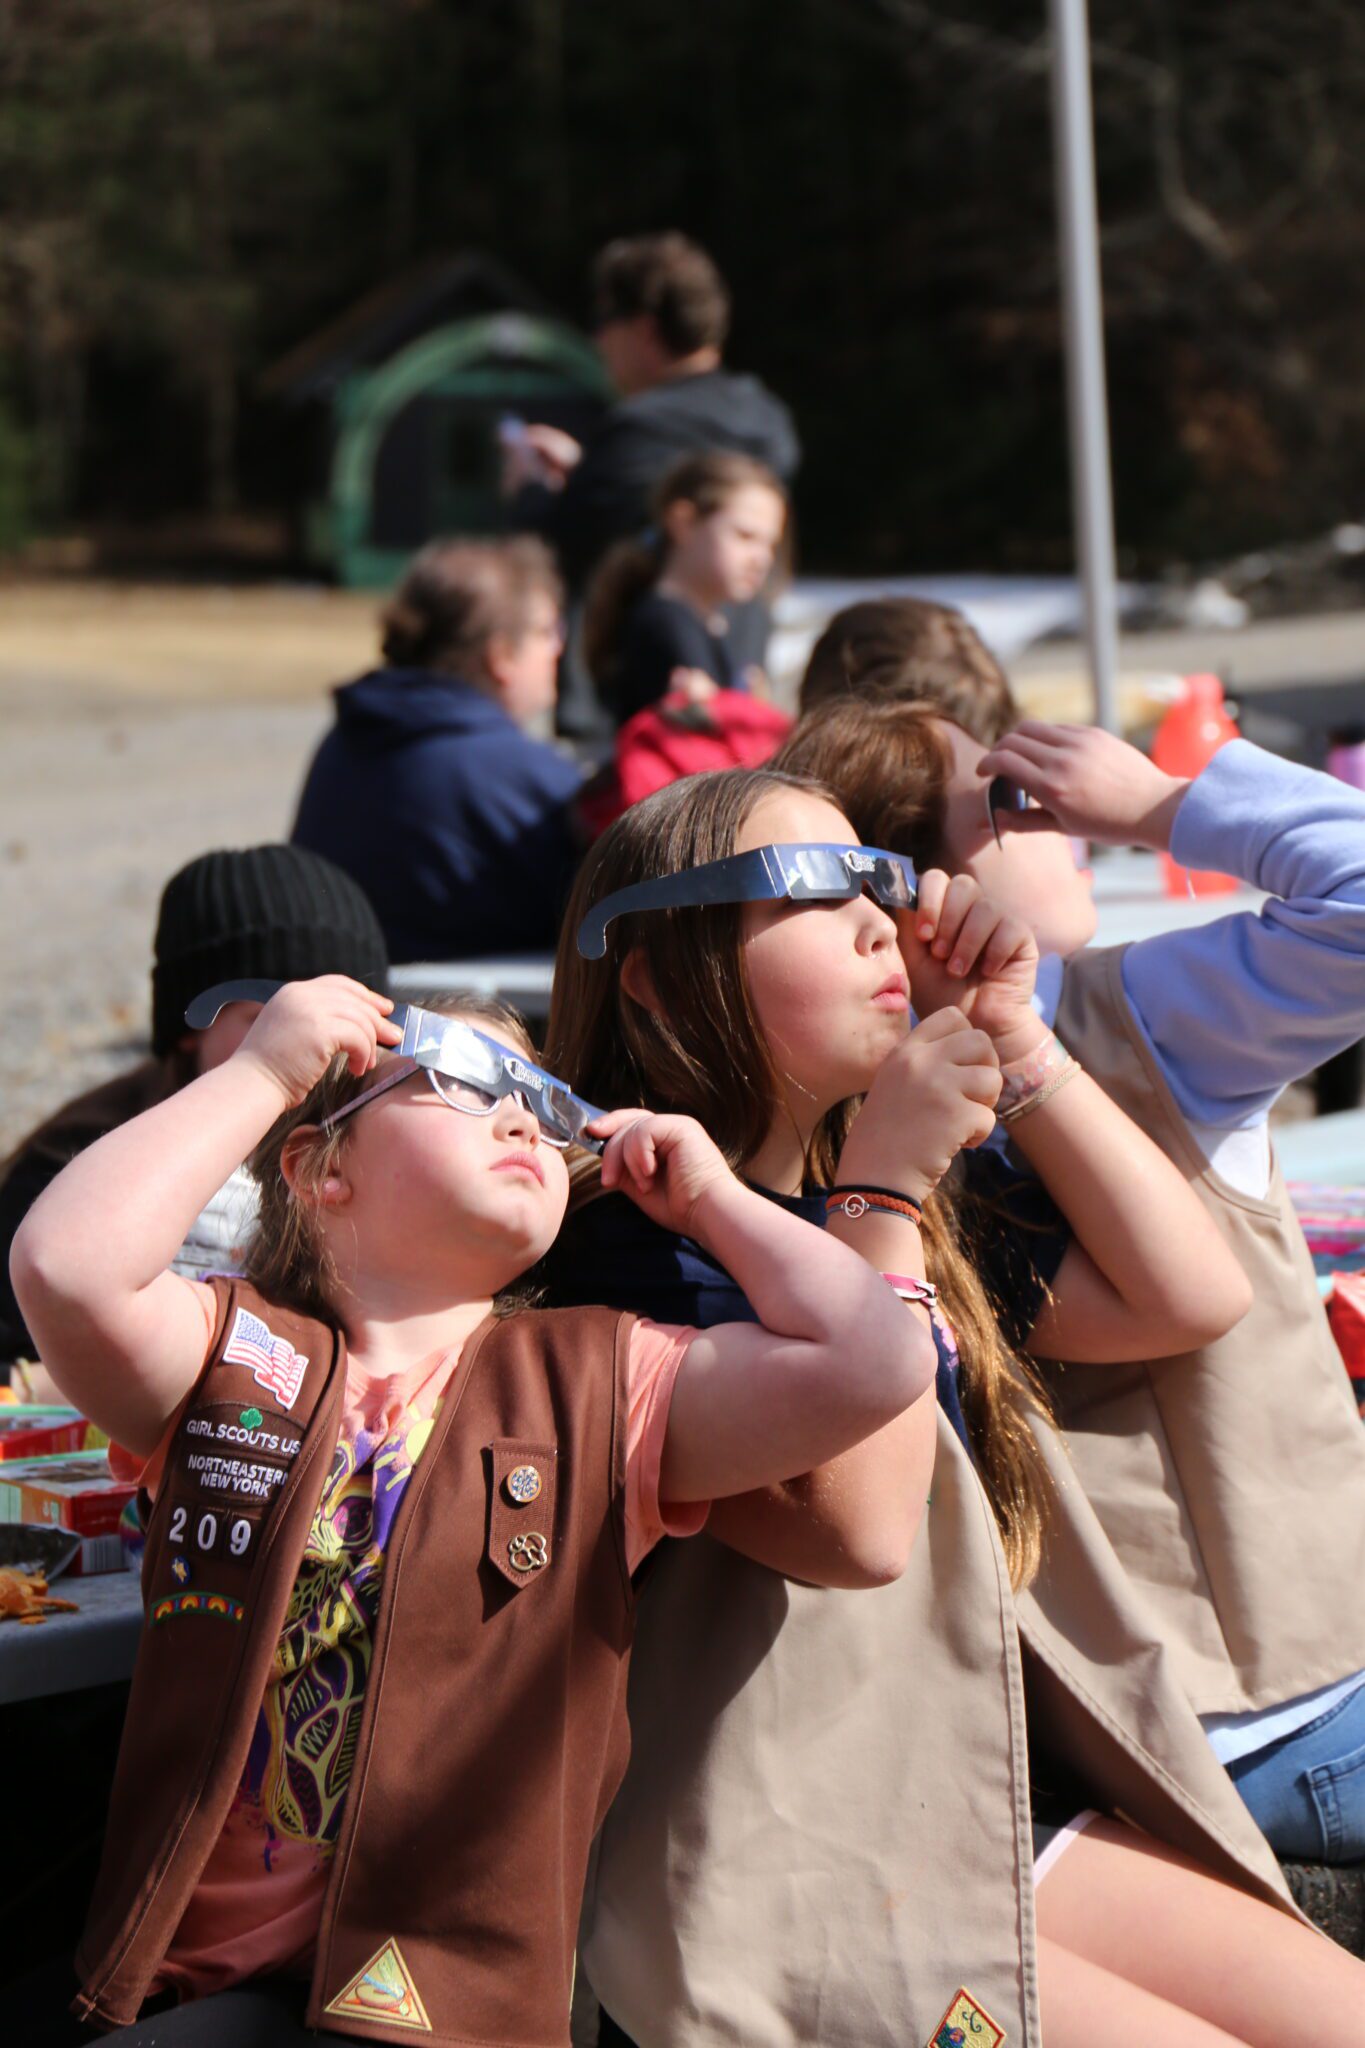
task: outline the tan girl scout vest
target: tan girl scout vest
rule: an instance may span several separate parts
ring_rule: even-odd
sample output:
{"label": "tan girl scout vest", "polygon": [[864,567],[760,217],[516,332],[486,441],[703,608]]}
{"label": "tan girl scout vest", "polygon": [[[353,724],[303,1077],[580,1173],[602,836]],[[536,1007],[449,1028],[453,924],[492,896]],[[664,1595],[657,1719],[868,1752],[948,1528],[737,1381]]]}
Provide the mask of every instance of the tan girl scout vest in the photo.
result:
{"label": "tan girl scout vest", "polygon": [[1107,1093],[1183,1172],[1239,1258],[1255,1290],[1251,1311],[1228,1335],[1196,1352],[1149,1363],[1056,1367],[1048,1378],[1078,1473],[1115,1548],[1167,1633],[1182,1682],[1199,1713],[1238,1712],[1282,1703],[1365,1667],[1365,1435],[1315,1287],[1311,1260],[1277,1165],[1265,1199],[1246,1196],[1219,1178],[1196,1144],[1135,1021],[1121,985],[1122,947],[1080,954],[1066,964],[1056,1032]]}
{"label": "tan girl scout vest", "polygon": [[965,2034],[983,2047],[1039,2048],[1027,1726],[1084,1776],[1092,1803],[1124,1814],[1251,1894],[1292,1912],[1276,1862],[1213,1754],[1050,1429],[1039,1428],[1058,1489],[1042,1581],[1015,1605],[989,1504],[958,1438],[941,1414],[931,1503],[904,1577],[877,1591],[832,1592],[795,1584],[704,1537],[661,1547],[641,1599],[631,1686],[632,1762],[599,1838],[584,1908],[583,1968],[606,2009],[643,2048],[926,2048],[963,1992],[988,2021]]}
{"label": "tan girl scout vest", "polygon": [[[590,1844],[628,1754],[623,1694],[632,1614],[624,1544],[624,1374],[631,1317],[588,1308],[488,1318],[469,1340],[393,1524],[351,1784],[322,1913],[307,2024],[369,2039],[567,2048],[577,1912]],[[220,1830],[238,1784],[301,1556],[337,1440],[345,1377],[345,1342],[319,1323],[271,1306],[240,1283],[215,1282],[220,1311],[213,1349],[174,1440],[148,1533],[143,1575],[146,1616],[113,1793],[103,1866],[78,1958],[81,2012],[116,2026],[135,2017]]]}

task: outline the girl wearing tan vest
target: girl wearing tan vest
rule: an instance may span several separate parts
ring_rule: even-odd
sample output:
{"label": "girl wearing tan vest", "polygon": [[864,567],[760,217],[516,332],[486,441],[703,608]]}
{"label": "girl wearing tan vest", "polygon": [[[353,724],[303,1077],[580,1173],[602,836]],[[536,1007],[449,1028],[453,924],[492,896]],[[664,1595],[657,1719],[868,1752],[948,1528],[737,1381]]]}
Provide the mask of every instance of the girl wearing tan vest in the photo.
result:
{"label": "girl wearing tan vest", "polygon": [[[696,778],[653,797],[613,825],[584,867],[561,945],[549,1045],[562,1071],[646,1103],[701,1107],[733,1163],[784,1208],[820,1213],[900,1283],[917,1316],[926,1272],[962,1354],[940,1322],[940,1396],[799,1486],[730,1503],[696,1544],[663,1547],[646,1578],[631,1696],[634,1759],[599,1839],[583,1927],[585,1969],[613,2021],[643,2047],[819,2042],[823,2048],[966,2041],[1174,2043],[1282,2045],[1299,2026],[1303,2000],[1358,2004],[1362,1970],[1296,1921],[1275,1862],[1211,1754],[1159,1641],[1072,1475],[1023,1361],[1006,1346],[957,1243],[958,1219],[936,1184],[953,1156],[930,1109],[943,1063],[1002,1064],[1004,1113],[1075,1228],[1036,1326],[1101,1358],[1208,1338],[1245,1309],[1245,1283],[1182,1179],[1082,1074],[1030,1075],[1034,949],[1026,930],[956,886],[926,937],[896,888],[897,858],[858,846],[848,821],[816,786],[760,771]],[[742,1291],[720,1261],[687,1240],[633,1228],[620,1204],[587,1188],[551,1263],[552,1291],[571,1301],[610,1278],[618,1302],[690,1301],[698,1318],[741,1311]],[[904,1005],[935,986],[977,992],[973,1025],[948,1003],[908,1036]],[[952,978],[928,955],[936,929],[969,972]],[[837,1577],[856,1597],[800,1582]]]}
{"label": "girl wearing tan vest", "polygon": [[[146,1614],[100,1877],[78,1960],[80,2010],[132,2043],[297,2041],[313,2034],[565,2048],[574,1944],[588,1846],[625,1762],[624,1681],[634,1614],[629,1577],[661,1534],[695,1531],[712,1497],[804,1471],[886,1424],[933,1382],[933,1343],[867,1262],[747,1191],[691,1121],[596,1113],[543,1073],[512,1014],[477,1002],[400,1013],[357,983],[333,976],[282,988],[227,1062],[87,1149],[42,1195],[15,1240],[16,1289],[53,1377],[115,1440],[115,1458],[153,1497],[144,1571]],[[698,1333],[595,1308],[540,1314],[514,1290],[559,1230],[568,1192],[567,1147],[590,1134],[607,1141],[600,1172],[663,1228],[690,1230],[734,1263],[760,1319]],[[232,1165],[253,1153],[263,1212],[248,1281],[200,1285],[165,1270],[186,1225]]]}
{"label": "girl wearing tan vest", "polygon": [[[1309,1254],[1271,1149],[1267,1115],[1284,1086],[1365,1032],[1365,798],[1336,781],[1234,741],[1192,785],[1164,775],[1133,747],[1095,730],[1023,723],[989,751],[932,706],[844,702],[810,715],[789,758],[838,784],[861,831],[971,876],[1033,921],[1063,956],[1043,961],[1040,1008],[1068,1048],[1180,1169],[1253,1283],[1252,1310],[1227,1336],[1174,1358],[1049,1369],[1049,1386],[1091,1503],[1167,1638],[1184,1686],[1242,1797],[1280,1855],[1336,1863],[1365,1857],[1365,1442],[1316,1290]],[[1095,921],[1089,890],[1062,834],[1173,849],[1187,866],[1230,871],[1269,893],[1266,907],[1110,950],[1082,949]],[[1000,774],[1045,810],[1003,814],[998,843],[987,820],[984,789]]]}

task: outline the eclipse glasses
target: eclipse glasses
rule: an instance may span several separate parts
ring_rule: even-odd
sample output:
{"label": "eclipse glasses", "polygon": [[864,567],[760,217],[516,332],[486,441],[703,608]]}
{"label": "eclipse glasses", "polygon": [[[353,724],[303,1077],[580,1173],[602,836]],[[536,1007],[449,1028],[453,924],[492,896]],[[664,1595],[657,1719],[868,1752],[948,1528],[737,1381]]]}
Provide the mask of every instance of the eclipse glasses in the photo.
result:
{"label": "eclipse glasses", "polygon": [[1021,786],[1005,775],[998,775],[989,782],[986,795],[987,814],[997,845],[1002,845],[999,820],[1001,813],[1007,817],[1033,809],[1032,800]]}
{"label": "eclipse glasses", "polygon": [[[606,1141],[586,1135],[586,1126],[604,1113],[573,1093],[568,1085],[459,1018],[401,1003],[395,1005],[388,1019],[403,1032],[400,1044],[384,1049],[395,1055],[391,1067],[369,1088],[323,1120],[321,1128],[330,1128],[379,1095],[399,1085],[416,1071],[425,1071],[434,1090],[447,1105],[469,1115],[491,1115],[506,1096],[513,1095],[536,1117],[543,1140],[560,1150],[574,1144],[600,1154]],[[276,980],[246,979],[218,984],[194,998],[184,1015],[190,1029],[206,1030],[225,1006],[236,1001],[268,1002],[283,984]]]}
{"label": "eclipse glasses", "polygon": [[588,958],[601,958],[605,955],[607,926],[624,914],[675,908],[786,899],[798,904],[852,900],[867,890],[887,909],[914,909],[918,900],[915,872],[909,858],[883,849],[828,843],[771,845],[633,885],[609,894],[588,912],[577,933],[578,952]]}

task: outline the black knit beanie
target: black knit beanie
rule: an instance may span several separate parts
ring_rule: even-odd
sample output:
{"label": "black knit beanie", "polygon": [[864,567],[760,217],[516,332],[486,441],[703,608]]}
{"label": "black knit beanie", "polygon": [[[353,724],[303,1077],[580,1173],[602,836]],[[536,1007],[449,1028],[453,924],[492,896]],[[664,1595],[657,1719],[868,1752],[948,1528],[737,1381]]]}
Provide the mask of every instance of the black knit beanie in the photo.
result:
{"label": "black knit beanie", "polygon": [[159,1057],[171,1051],[185,1033],[184,1011],[195,995],[219,982],[241,978],[305,979],[326,973],[342,973],[385,993],[389,963],[383,934],[368,898],[349,876],[320,856],[291,845],[269,845],[239,850],[217,850],[193,860],[170,879],[161,895],[152,978],[152,1048]]}

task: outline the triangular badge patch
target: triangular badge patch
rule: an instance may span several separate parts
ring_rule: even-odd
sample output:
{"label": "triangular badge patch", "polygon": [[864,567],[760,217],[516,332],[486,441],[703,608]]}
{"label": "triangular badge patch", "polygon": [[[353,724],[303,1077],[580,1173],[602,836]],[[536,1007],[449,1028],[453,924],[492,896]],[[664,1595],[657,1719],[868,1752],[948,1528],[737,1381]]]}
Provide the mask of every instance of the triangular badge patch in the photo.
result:
{"label": "triangular badge patch", "polygon": [[325,2008],[326,2014],[387,2024],[402,2030],[432,2033],[431,2024],[396,1941],[389,1939]]}
{"label": "triangular badge patch", "polygon": [[965,1988],[959,1988],[930,2040],[927,2048],[997,2048],[1006,2040],[1005,2031],[992,2020],[985,2010]]}

